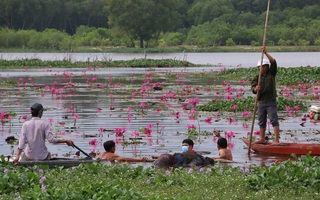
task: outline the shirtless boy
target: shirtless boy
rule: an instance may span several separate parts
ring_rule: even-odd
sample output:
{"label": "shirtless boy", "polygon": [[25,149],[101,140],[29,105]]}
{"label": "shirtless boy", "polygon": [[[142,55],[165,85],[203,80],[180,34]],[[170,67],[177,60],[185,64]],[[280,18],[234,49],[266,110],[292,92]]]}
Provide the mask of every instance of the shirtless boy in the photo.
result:
{"label": "shirtless boy", "polygon": [[220,132],[215,130],[214,133],[219,139],[218,139],[217,143],[217,147],[219,152],[219,156],[215,158],[212,159],[221,159],[232,160],[233,158],[232,159],[232,154],[231,149],[228,148],[227,140],[220,135]]}
{"label": "shirtless boy", "polygon": [[131,162],[145,162],[147,159],[147,157],[137,158],[133,158],[123,157],[116,154],[115,153],[116,148],[115,147],[115,143],[111,140],[104,142],[104,144],[103,145],[106,152],[104,152],[95,157],[99,159],[104,159],[109,161],[112,163],[116,162],[114,161]]}

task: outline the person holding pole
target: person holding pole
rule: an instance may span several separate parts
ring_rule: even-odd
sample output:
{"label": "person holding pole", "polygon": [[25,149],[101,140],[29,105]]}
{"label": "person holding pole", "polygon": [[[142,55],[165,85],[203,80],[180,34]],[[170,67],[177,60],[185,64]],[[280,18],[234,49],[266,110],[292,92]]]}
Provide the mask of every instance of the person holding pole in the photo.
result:
{"label": "person holding pole", "polygon": [[273,145],[279,145],[279,125],[277,111],[277,104],[276,100],[277,96],[275,79],[277,72],[277,64],[275,59],[266,51],[266,47],[263,45],[262,50],[263,54],[268,58],[266,59],[259,60],[258,64],[257,64],[260,70],[260,82],[259,79],[259,75],[253,78],[251,85],[251,89],[254,94],[258,94],[257,98],[258,102],[258,122],[260,129],[260,138],[254,144],[266,144],[265,136],[267,117],[269,118],[274,130],[275,137],[273,141]]}

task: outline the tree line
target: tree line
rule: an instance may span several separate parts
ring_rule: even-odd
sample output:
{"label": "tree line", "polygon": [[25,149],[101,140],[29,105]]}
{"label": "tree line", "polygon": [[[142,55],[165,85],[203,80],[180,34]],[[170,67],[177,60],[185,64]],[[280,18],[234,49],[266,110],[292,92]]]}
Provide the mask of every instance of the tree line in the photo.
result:
{"label": "tree line", "polygon": [[[36,49],[71,50],[80,46],[100,46],[153,47],[185,45],[193,45],[201,47],[243,45],[261,45],[267,5],[267,0],[139,0],[18,0],[0,0],[0,48],[29,48]],[[267,42],[272,45],[300,45],[320,45],[320,7],[319,0],[271,0],[268,25]]]}

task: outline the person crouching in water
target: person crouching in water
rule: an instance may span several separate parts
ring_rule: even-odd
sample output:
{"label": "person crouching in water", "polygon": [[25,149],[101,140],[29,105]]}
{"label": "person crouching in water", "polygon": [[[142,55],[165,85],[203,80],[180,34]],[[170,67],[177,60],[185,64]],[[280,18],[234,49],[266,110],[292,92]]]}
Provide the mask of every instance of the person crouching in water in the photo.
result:
{"label": "person crouching in water", "polygon": [[232,154],[231,149],[228,148],[227,140],[224,138],[219,138],[217,142],[217,147],[219,152],[219,156],[217,158],[213,158],[215,161],[215,159],[219,159],[232,160],[233,158],[232,159]]}
{"label": "person crouching in water", "polygon": [[193,140],[188,138],[189,139],[184,139],[182,142],[182,151],[185,152],[189,152],[193,153],[197,152],[193,149],[194,144]]}
{"label": "person crouching in water", "polygon": [[221,136],[219,131],[215,130],[214,133],[219,139],[218,139],[217,143],[218,153],[219,151],[219,156],[215,158],[213,158],[214,160],[217,159],[222,159],[231,160],[233,159],[231,149],[228,148],[228,144],[226,139]]}
{"label": "person crouching in water", "polygon": [[124,157],[119,155],[115,153],[116,149],[116,146],[114,141],[110,140],[105,142],[104,141],[103,147],[104,145],[105,152],[103,152],[95,157],[98,159],[100,159],[110,161],[111,163],[115,163],[115,161],[130,162],[143,162],[147,161],[147,157],[138,158],[134,158]]}

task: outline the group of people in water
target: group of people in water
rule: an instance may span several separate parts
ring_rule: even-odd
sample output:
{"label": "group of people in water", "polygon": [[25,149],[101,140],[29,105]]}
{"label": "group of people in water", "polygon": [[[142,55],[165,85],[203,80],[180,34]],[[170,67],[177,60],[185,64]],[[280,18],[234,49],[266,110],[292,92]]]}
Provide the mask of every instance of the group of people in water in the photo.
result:
{"label": "group of people in water", "polygon": [[[231,151],[228,147],[227,140],[221,136],[219,131],[214,131],[215,135],[219,138],[217,142],[217,146],[219,154],[219,156],[214,158],[205,157],[198,153],[193,149],[194,144],[193,140],[189,139],[184,139],[182,142],[182,152],[173,154],[162,154],[154,161],[154,165],[156,168],[179,167],[184,167],[188,166],[191,167],[196,166],[213,165],[215,160],[218,159],[232,160],[232,155]],[[116,149],[115,141],[110,140],[103,143],[103,147],[104,145],[105,152],[99,154],[95,158],[100,159],[107,160],[113,163],[121,161],[128,162],[144,162],[148,160],[148,157],[136,158],[131,158],[120,156],[115,153]]]}
{"label": "group of people in water", "polygon": [[[266,52],[265,47],[262,47],[262,51],[268,59],[264,59],[258,62],[258,66],[260,70],[260,76],[255,77],[252,82],[251,87],[253,93],[257,94],[259,104],[258,107],[258,113],[260,132],[260,139],[254,143],[259,144],[266,144],[265,135],[267,116],[269,117],[270,121],[274,128],[275,138],[273,144],[275,145],[279,145],[279,125],[276,107],[276,97],[275,76],[277,72],[277,64],[274,58]],[[52,128],[49,122],[41,119],[44,109],[42,105],[36,102],[31,108],[32,119],[24,123],[21,130],[18,147],[18,152],[13,162],[17,163],[21,160],[25,161],[32,160],[47,160],[52,157],[45,144],[46,140],[51,143],[65,143],[69,146],[74,146],[73,141],[70,140],[58,139],[54,137]],[[233,160],[231,151],[228,147],[228,143],[226,139],[221,136],[219,131],[213,131],[217,138],[218,136],[217,146],[219,154],[218,157],[213,158],[205,157],[193,149],[194,143],[191,139],[186,139],[182,141],[182,152],[173,154],[161,154],[154,163],[154,166],[158,168],[167,167],[192,166],[202,166],[208,164],[213,164],[216,159]],[[105,150],[106,151],[96,156],[97,159],[103,159],[112,162],[120,161],[129,162],[143,162],[148,160],[148,157],[136,158],[128,158],[116,154],[116,145],[111,139],[103,144]]]}
{"label": "group of people in water", "polygon": [[[51,143],[65,143],[69,146],[74,146],[73,141],[69,140],[57,139],[53,134],[52,127],[49,122],[41,119],[44,109],[42,105],[37,102],[30,107],[32,116],[31,120],[25,122],[22,126],[19,139],[18,152],[13,162],[13,163],[17,163],[20,161],[47,160],[51,160],[51,155],[45,144],[46,140]],[[219,131],[214,131],[214,133],[218,138],[217,145],[219,153],[219,156],[215,158],[204,157],[193,149],[195,143],[190,139],[186,139],[182,141],[182,152],[171,155],[169,154],[164,154],[160,155],[153,165],[158,168],[167,167],[192,166],[203,166],[207,164],[214,164],[214,159],[223,159],[232,160],[232,154],[227,144],[227,140],[221,136]],[[109,161],[112,163],[119,162],[144,162],[148,160],[148,157],[136,158],[123,157],[115,153],[116,149],[116,144],[112,139],[103,143],[105,151],[96,156],[97,159],[101,159]]]}

